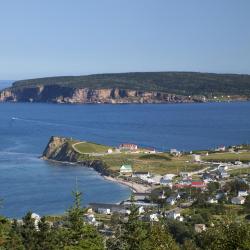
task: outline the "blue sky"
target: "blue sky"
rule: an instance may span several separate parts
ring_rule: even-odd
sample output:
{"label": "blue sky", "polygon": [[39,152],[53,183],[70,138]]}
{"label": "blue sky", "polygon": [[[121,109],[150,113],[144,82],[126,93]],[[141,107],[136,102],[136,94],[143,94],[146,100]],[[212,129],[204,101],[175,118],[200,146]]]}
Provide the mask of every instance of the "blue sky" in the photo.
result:
{"label": "blue sky", "polygon": [[48,76],[63,75],[74,75],[113,72],[149,71],[199,71],[203,72],[250,73],[250,0],[114,0],[9,0],[0,2],[0,79],[19,79]]}

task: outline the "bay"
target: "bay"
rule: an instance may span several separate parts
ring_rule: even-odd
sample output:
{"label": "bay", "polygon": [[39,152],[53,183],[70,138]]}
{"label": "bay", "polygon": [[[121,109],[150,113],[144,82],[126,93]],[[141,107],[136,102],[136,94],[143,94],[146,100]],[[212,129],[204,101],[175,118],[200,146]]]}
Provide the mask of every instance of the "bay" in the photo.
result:
{"label": "bay", "polygon": [[168,150],[173,147],[181,150],[206,149],[213,148],[219,145],[230,145],[250,142],[250,102],[236,103],[183,104],[159,105],[61,105],[49,104],[5,103],[0,104],[0,198],[3,198],[3,206],[0,210],[0,214],[10,217],[21,217],[30,210],[42,215],[63,213],[72,203],[71,191],[75,189],[75,181],[77,176],[79,189],[83,192],[84,205],[90,202],[119,202],[130,195],[130,190],[126,187],[106,181],[94,171],[88,168],[49,163],[39,159],[51,135],[66,136],[115,146],[125,142],[129,142],[149,147],[155,147],[160,150]]}

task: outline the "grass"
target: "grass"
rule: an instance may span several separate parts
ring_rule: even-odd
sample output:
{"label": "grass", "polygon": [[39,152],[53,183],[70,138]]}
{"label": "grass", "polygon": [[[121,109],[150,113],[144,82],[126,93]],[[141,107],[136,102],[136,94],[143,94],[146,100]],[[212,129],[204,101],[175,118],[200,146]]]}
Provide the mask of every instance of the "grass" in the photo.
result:
{"label": "grass", "polygon": [[110,155],[106,155],[98,158],[106,163],[107,167],[113,171],[118,172],[122,164],[131,164],[134,171],[148,171],[152,173],[159,174],[165,174],[170,173],[177,174],[181,171],[194,171],[203,168],[204,166],[190,162],[192,156],[187,156],[187,155],[179,157],[169,157],[169,154],[162,153],[156,156],[159,157],[145,157],[144,158],[145,154],[129,154],[121,153],[123,154]]}
{"label": "grass", "polygon": [[76,150],[84,154],[85,153],[106,153],[110,147],[104,145],[92,143],[90,142],[83,142],[79,144],[76,144],[75,146]]}
{"label": "grass", "polygon": [[214,153],[207,156],[203,156],[202,159],[208,161],[214,161],[229,162],[240,161],[245,162],[249,162],[250,160],[250,152],[244,152],[236,153],[224,152],[222,153]]}

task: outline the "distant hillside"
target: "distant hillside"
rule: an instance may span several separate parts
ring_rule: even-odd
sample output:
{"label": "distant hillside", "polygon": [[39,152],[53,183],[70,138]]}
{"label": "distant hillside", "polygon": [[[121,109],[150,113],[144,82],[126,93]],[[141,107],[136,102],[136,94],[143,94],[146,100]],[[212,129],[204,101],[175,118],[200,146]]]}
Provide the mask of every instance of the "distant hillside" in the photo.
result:
{"label": "distant hillside", "polygon": [[76,76],[54,77],[18,81],[13,84],[14,87],[23,87],[41,85],[55,85],[53,84],[76,88],[90,88],[94,89],[113,88],[147,91],[159,91],[183,95],[218,95],[222,94],[237,95],[246,95],[250,96],[250,75],[228,74],[198,73],[190,72],[147,72],[143,73],[129,73],[107,74],[102,74],[82,76]]}
{"label": "distant hillside", "polygon": [[54,77],[24,80],[14,82],[12,87],[4,91],[0,92],[0,101],[43,102],[70,103],[155,103],[190,102],[202,102],[214,100],[215,96],[220,100],[246,100],[250,98],[250,75],[230,74],[199,73],[191,72],[145,72],[143,73],[129,73],[107,74],[101,74],[82,76],[74,76]]}

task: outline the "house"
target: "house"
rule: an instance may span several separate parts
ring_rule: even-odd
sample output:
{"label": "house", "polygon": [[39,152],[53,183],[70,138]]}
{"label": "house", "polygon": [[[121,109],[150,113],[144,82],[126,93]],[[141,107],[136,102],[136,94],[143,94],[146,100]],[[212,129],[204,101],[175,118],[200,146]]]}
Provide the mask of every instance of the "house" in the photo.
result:
{"label": "house", "polygon": [[168,218],[178,220],[183,221],[183,218],[180,213],[182,211],[178,208],[175,209],[171,210],[170,210],[166,212],[167,219]]}
{"label": "house", "polygon": [[249,196],[248,195],[248,191],[238,191],[238,196],[243,197]]}
{"label": "house", "polygon": [[231,199],[231,203],[237,205],[241,205],[245,203],[245,198],[240,196],[236,197],[234,197]]}
{"label": "house", "polygon": [[146,148],[145,150],[144,148],[144,153],[149,154],[155,154],[156,153],[156,149],[152,148]]}
{"label": "house", "polygon": [[149,177],[147,181],[149,182],[147,183],[158,185],[160,184],[160,181],[162,177],[161,175],[155,175],[150,178]]}
{"label": "house", "polygon": [[120,169],[120,174],[123,175],[127,175],[132,176],[132,171],[133,173],[132,168],[132,166],[130,165],[122,165]]}
{"label": "house", "polygon": [[195,232],[200,233],[201,233],[206,230],[206,225],[204,224],[195,224],[194,226]]}
{"label": "house", "polygon": [[177,175],[173,174],[167,174],[163,176],[163,179],[171,180]]}
{"label": "house", "polygon": [[220,146],[214,149],[216,150],[214,151],[219,152],[223,152],[227,149],[226,148],[225,146]]}
{"label": "house", "polygon": [[138,149],[138,146],[135,144],[128,143],[124,143],[124,144],[119,145],[119,149],[124,150],[129,150],[133,151]]}
{"label": "house", "polygon": [[123,205],[112,204],[98,203],[90,203],[89,206],[93,210],[98,213],[103,214],[111,214],[115,212],[123,214],[128,214],[129,212],[129,206]]}
{"label": "house", "polygon": [[191,173],[187,172],[180,172],[179,175],[181,178],[186,179],[190,177],[191,175]]}
{"label": "house", "polygon": [[230,174],[225,171],[223,171],[219,173],[219,177],[222,179],[231,177],[230,176]]}
{"label": "house", "polygon": [[107,152],[108,154],[112,154],[113,152],[113,151],[110,147]]}
{"label": "house", "polygon": [[181,152],[176,149],[170,149],[170,154],[177,156],[180,156],[181,154]]}
{"label": "house", "polygon": [[143,180],[147,180],[146,179],[151,177],[150,173],[148,172],[134,172],[132,176],[132,177],[137,178],[139,178]]}
{"label": "house", "polygon": [[150,194],[151,193],[134,193],[133,196],[134,200],[137,201],[142,201],[149,200]]}
{"label": "house", "polygon": [[211,204],[219,203],[218,202],[218,200],[214,198],[209,198],[207,202]]}
{"label": "house", "polygon": [[191,187],[196,188],[201,188],[202,189],[206,187],[206,184],[204,182],[200,181],[195,181],[191,182]]}
{"label": "house", "polygon": [[201,156],[196,154],[192,154],[192,158],[194,162],[201,162]]}

